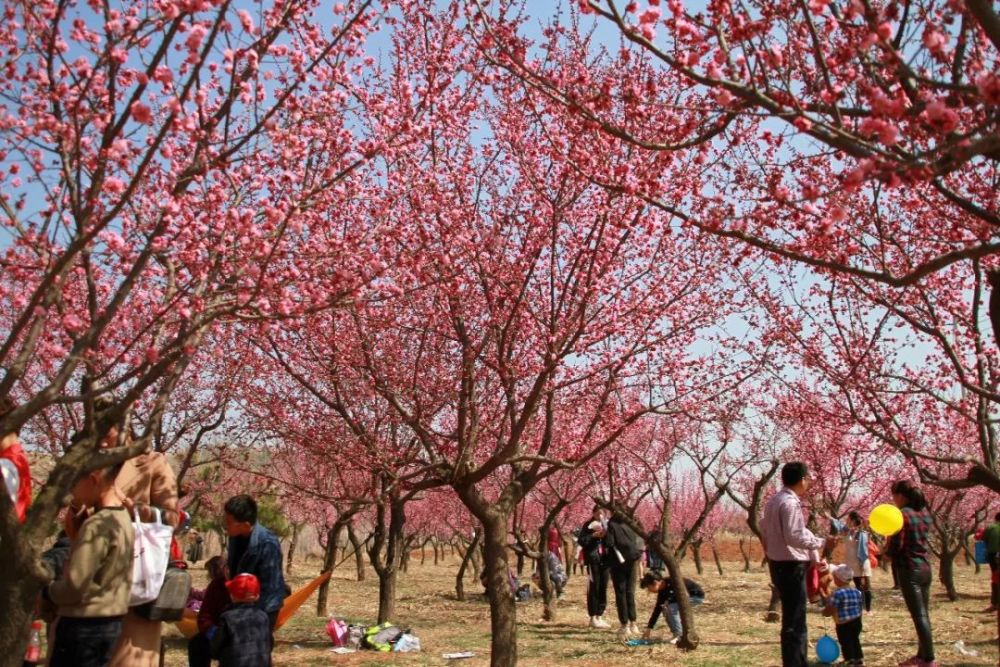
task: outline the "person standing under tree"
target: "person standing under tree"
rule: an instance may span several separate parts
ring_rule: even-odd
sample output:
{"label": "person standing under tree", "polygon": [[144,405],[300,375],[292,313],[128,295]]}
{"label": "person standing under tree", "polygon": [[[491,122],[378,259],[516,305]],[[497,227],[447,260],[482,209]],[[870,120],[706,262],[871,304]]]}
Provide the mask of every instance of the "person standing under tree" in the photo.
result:
{"label": "person standing under tree", "polygon": [[894,503],[903,513],[903,528],[889,539],[886,551],[896,565],[901,592],[918,636],[918,651],[915,656],[901,663],[899,667],[936,667],[931,625],[929,616],[930,586],[932,577],[929,559],[929,533],[933,520],[927,508],[927,502],[921,490],[908,480],[899,480],[892,485],[892,496]]}
{"label": "person standing under tree", "polygon": [[231,576],[239,574],[253,574],[259,582],[260,595],[256,605],[269,616],[272,633],[286,593],[283,572],[283,558],[279,541],[273,533],[257,522],[257,504],[251,496],[243,494],[231,497],[224,505],[224,519],[226,531],[230,538],[228,548],[228,570]]}
{"label": "person standing under tree", "polygon": [[626,523],[623,517],[616,512],[608,522],[605,539],[611,579],[615,595],[616,608],[620,624],[618,635],[620,639],[625,640],[640,637],[640,632],[636,624],[637,616],[635,594],[636,578],[635,574],[636,566],[643,554],[638,536]]}
{"label": "person standing under tree", "polygon": [[987,613],[996,612],[1000,604],[1000,582],[998,582],[998,568],[1000,568],[1000,511],[994,517],[994,522],[984,530],[982,538],[986,548],[988,562],[991,572],[991,602],[989,607],[985,610]]}
{"label": "person standing under tree", "polygon": [[130,597],[134,541],[133,525],[126,509],[120,505],[114,481],[120,469],[120,464],[108,468],[92,471],[80,479],[73,488],[73,501],[77,506],[93,508],[93,512],[80,525],[67,562],[58,579],[43,589],[41,598],[57,607],[58,619],[55,626],[49,661],[50,667],[104,667],[108,665],[121,633]]}
{"label": "person standing under tree", "polygon": [[590,627],[601,629],[610,628],[610,624],[603,617],[606,610],[608,577],[604,539],[606,535],[606,526],[602,507],[594,505],[591,519],[581,529],[577,539],[588,571],[587,607],[590,620]]}
{"label": "person standing under tree", "polygon": [[837,534],[843,536],[845,564],[850,567],[854,575],[853,583],[863,596],[865,614],[871,614],[872,596],[870,583],[872,571],[869,549],[870,535],[864,528],[863,519],[857,511],[850,511],[846,524],[830,516],[833,525]]}
{"label": "person standing under tree", "polygon": [[[126,461],[118,474],[116,485],[122,505],[128,510],[130,515],[137,513],[143,522],[155,521],[155,510],[160,509],[162,522],[176,528],[179,521],[178,492],[175,474],[163,452],[146,452]],[[130,610],[125,618],[120,640],[111,663],[111,667],[156,667],[159,663],[162,622],[147,619]],[[112,426],[103,442],[104,447],[116,447],[119,434],[124,425],[117,424]],[[106,399],[95,401],[95,408],[100,412],[111,404]],[[126,431],[125,442],[132,440]]]}
{"label": "person standing under tree", "polygon": [[806,667],[808,647],[806,616],[807,595],[806,575],[809,562],[819,560],[819,553],[828,543],[806,528],[800,499],[807,493],[811,481],[806,464],[797,461],[784,464],[781,472],[783,488],[770,499],[765,506],[761,522],[762,539],[769,566],[771,581],[779,593],[782,607],[780,640],[783,667]]}

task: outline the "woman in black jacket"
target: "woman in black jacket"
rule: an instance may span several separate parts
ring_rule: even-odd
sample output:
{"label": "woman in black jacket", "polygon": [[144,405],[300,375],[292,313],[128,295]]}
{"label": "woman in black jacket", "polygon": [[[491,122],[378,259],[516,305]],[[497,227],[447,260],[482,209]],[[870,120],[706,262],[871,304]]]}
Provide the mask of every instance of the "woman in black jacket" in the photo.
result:
{"label": "woman in black jacket", "polygon": [[605,544],[606,549],[605,558],[608,564],[615,596],[616,605],[620,626],[618,633],[620,639],[625,640],[639,637],[640,633],[636,623],[635,581],[634,570],[643,553],[642,541],[632,529],[628,526],[620,515],[614,514],[610,520],[606,529]]}
{"label": "woman in black jacket", "polygon": [[607,600],[608,571],[605,562],[605,555],[606,551],[604,543],[606,532],[603,508],[595,506],[592,513],[592,517],[581,529],[577,540],[581,548],[588,571],[587,605],[591,628],[609,628],[610,624],[603,617],[606,610]]}

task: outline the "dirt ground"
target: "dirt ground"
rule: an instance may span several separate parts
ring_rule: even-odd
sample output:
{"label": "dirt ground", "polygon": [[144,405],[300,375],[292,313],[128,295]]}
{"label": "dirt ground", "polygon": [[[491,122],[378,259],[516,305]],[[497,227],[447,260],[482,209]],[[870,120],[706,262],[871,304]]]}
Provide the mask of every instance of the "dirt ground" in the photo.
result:
{"label": "dirt ground", "polygon": [[[571,663],[580,667],[619,665],[756,666],[781,664],[777,625],[763,621],[768,595],[765,571],[756,567],[749,573],[742,572],[742,563],[723,561],[724,575],[720,577],[709,556],[703,576],[695,576],[707,591],[707,602],[696,610],[696,623],[702,642],[698,650],[684,654],[666,642],[646,647],[627,647],[616,641],[614,631],[588,629],[585,602],[586,578],[580,574],[571,576],[556,622],[540,623],[541,603],[536,600],[518,605],[518,636],[520,665],[551,667]],[[320,665],[364,666],[391,663],[411,665],[444,665],[443,652],[474,651],[475,658],[449,662],[466,667],[488,665],[490,631],[488,606],[477,583],[467,580],[468,601],[456,602],[454,587],[459,558],[451,555],[438,565],[420,564],[418,552],[408,572],[401,575],[396,622],[420,638],[423,651],[418,654],[381,654],[369,651],[346,655],[334,654],[324,630],[326,619],[315,617],[315,597],[277,635],[274,665],[293,666]],[[981,613],[989,603],[989,571],[976,575],[972,567],[957,565],[958,602],[947,601],[942,588],[934,584],[931,616],[939,664],[948,665],[998,665],[996,615]],[[915,635],[900,595],[892,590],[891,574],[876,570],[873,584],[874,596],[873,614],[864,619],[863,645],[867,665],[895,665],[916,653]],[[360,623],[373,623],[377,602],[377,578],[370,572],[365,582],[356,582],[353,567],[344,564],[334,574],[329,608],[336,616]],[[167,635],[166,666],[186,666],[185,642],[171,625]],[[835,637],[832,622],[813,608],[808,615],[809,635],[812,644],[826,632]],[[319,572],[316,563],[297,565],[290,583],[296,588]],[[638,591],[639,626],[643,627],[653,604],[652,595]],[[204,585],[204,570],[195,567],[196,585]],[[665,622],[661,619],[655,637],[663,637]],[[977,655],[964,655],[956,645],[960,640],[965,651]],[[695,570],[689,559],[684,571]],[[613,600],[607,617],[614,618]]]}

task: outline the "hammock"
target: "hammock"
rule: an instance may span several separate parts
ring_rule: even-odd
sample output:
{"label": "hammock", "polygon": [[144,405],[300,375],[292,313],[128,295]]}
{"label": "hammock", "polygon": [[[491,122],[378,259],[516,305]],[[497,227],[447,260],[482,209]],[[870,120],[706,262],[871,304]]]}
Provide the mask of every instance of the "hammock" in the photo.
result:
{"label": "hammock", "polygon": [[[285,598],[276,620],[275,630],[280,628],[297,613],[300,608],[316,589],[330,578],[332,572],[325,572]],[[193,610],[185,609],[182,619],[174,623],[183,636],[189,639],[198,633],[197,622],[197,615]]]}

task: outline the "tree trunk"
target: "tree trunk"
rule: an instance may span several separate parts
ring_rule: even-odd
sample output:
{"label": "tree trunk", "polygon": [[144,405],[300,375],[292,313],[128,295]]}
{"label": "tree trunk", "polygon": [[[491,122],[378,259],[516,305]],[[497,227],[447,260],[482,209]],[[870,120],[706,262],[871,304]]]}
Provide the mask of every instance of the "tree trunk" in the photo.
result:
{"label": "tree trunk", "polygon": [[[538,562],[539,584],[543,599],[543,621],[556,621],[558,594],[551,579],[551,574],[548,557],[548,534],[556,519],[559,515],[569,504],[566,500],[560,499],[547,513],[539,530],[539,552],[541,556]],[[560,545],[565,551],[565,546],[560,538]]]}
{"label": "tree trunk", "polygon": [[713,540],[711,544],[711,549],[713,557],[716,566],[720,577],[724,576],[723,569],[719,553],[716,545]]}
{"label": "tree trunk", "polygon": [[484,571],[483,554],[484,546],[481,540],[479,546],[476,550],[474,550],[471,558],[474,571],[474,577],[478,579]]}
{"label": "tree trunk", "polygon": [[353,528],[353,524],[347,524],[348,538],[354,551],[356,566],[357,581],[365,581],[366,575],[366,569],[364,559],[364,554],[363,543],[358,537]]}
{"label": "tree trunk", "polygon": [[290,575],[292,571],[294,556],[303,524],[293,523],[292,526],[292,533],[288,549],[286,563],[286,572]]}
{"label": "tree trunk", "polygon": [[[465,601],[464,578],[469,565],[478,549],[482,536],[482,530],[477,530],[474,535],[473,540],[466,549],[465,553],[460,564],[456,578],[456,599],[459,601]],[[474,578],[478,578],[478,572],[474,572]]]}
{"label": "tree trunk", "polygon": [[377,508],[377,517],[372,545],[369,552],[370,559],[379,579],[379,602],[377,623],[381,624],[391,619],[395,614],[397,579],[406,550],[406,543],[404,539],[405,515],[405,500],[395,498],[389,504],[389,516],[387,533],[385,522],[385,504],[380,504]]}
{"label": "tree trunk", "polygon": [[[323,572],[332,572],[336,565],[337,547],[345,524],[338,520],[334,524],[329,530],[327,536],[327,543],[324,553]],[[328,579],[321,584],[318,590],[317,609],[316,616],[323,617],[327,616],[328,606],[328,600],[330,585],[330,579]]]}
{"label": "tree trunk", "polygon": [[691,550],[697,574],[701,577],[703,574],[703,565],[701,555],[702,540],[699,539],[692,542],[691,545]]}
{"label": "tree trunk", "polygon": [[661,542],[654,545],[665,564],[672,580],[681,584],[674,586],[675,595],[680,613],[682,629],[682,635],[677,643],[677,647],[683,650],[695,650],[700,642],[693,620],[693,612],[686,586],[682,584],[683,578],[679,562],[673,549],[669,548]]}
{"label": "tree trunk", "polygon": [[780,608],[781,604],[779,591],[773,584],[769,584],[770,590],[770,599],[765,620],[765,621],[772,623],[780,621]]}
{"label": "tree trunk", "polygon": [[491,620],[491,667],[515,667],[517,663],[517,633],[516,620],[517,613],[514,596],[510,586],[508,576],[510,567],[507,552],[507,515],[494,511],[482,516],[484,527],[485,565]]}
{"label": "tree trunk", "polygon": [[740,537],[739,544],[740,551],[744,561],[744,573],[749,573],[751,569],[751,553],[748,539],[744,537]]}
{"label": "tree trunk", "polygon": [[957,554],[957,550],[946,549],[942,549],[939,559],[939,578],[940,582],[945,588],[950,601],[957,601],[958,597],[954,580],[954,561]]}

